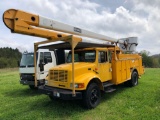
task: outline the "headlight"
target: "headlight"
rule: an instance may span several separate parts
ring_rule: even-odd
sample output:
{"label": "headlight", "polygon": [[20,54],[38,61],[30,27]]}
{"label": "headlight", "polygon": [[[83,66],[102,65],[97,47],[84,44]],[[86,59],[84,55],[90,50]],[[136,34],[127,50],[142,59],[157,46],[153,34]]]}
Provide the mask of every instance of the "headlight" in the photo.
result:
{"label": "headlight", "polygon": [[[84,88],[84,83],[75,83],[74,86],[76,88]],[[71,89],[73,85],[72,86],[72,82],[70,85]]]}

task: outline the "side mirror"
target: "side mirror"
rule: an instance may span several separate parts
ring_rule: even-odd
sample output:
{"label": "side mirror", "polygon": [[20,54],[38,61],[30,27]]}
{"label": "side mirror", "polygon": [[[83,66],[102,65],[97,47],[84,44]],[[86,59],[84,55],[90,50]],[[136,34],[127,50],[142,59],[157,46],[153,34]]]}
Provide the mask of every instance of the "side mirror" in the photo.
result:
{"label": "side mirror", "polygon": [[43,70],[44,72],[44,64],[42,60],[40,60],[40,64],[39,65],[41,73]]}
{"label": "side mirror", "polygon": [[17,61],[17,66],[20,67],[20,61]]}
{"label": "side mirror", "polygon": [[47,64],[48,63],[48,59],[46,58],[44,58],[44,63]]}

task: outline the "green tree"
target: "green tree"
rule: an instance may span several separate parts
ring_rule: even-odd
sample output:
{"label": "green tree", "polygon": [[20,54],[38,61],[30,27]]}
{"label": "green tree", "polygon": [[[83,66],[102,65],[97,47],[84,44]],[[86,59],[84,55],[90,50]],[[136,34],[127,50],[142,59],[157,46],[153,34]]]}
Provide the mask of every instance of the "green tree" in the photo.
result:
{"label": "green tree", "polygon": [[153,66],[152,67],[156,68],[160,67],[160,64],[158,58],[153,58],[152,56]]}
{"label": "green tree", "polygon": [[15,49],[10,48],[6,47],[4,48],[0,48],[0,68],[5,68],[10,67],[14,68],[12,67],[17,67],[17,61],[20,60],[22,54],[17,48]]}
{"label": "green tree", "polygon": [[140,52],[142,56],[142,61],[144,66],[147,67],[153,67],[153,61],[151,56],[149,56],[150,52],[145,50],[144,50]]}
{"label": "green tree", "polygon": [[160,56],[158,59],[158,60],[160,66]]}

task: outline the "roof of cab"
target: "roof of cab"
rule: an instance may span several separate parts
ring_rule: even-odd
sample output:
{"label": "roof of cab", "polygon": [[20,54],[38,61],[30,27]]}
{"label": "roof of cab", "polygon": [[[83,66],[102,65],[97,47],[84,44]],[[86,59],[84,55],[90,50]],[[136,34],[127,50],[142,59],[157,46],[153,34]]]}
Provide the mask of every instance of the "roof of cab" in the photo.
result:
{"label": "roof of cab", "polygon": [[[104,44],[92,43],[83,42],[79,42],[75,48],[76,49],[90,48],[103,47],[114,47],[115,45],[108,44]],[[46,49],[51,49],[49,50],[58,49],[66,49],[70,50],[71,48],[71,46],[69,42],[65,42],[61,43],[47,45],[43,45],[37,48]]]}

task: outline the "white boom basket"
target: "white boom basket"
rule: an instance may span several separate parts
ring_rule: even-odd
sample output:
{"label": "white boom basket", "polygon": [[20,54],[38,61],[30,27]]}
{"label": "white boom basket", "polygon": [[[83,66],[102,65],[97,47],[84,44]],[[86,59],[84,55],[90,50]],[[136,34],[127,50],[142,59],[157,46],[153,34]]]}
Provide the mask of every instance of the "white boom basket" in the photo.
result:
{"label": "white boom basket", "polygon": [[119,46],[122,51],[127,52],[125,51],[131,52],[135,52],[136,50],[136,48],[138,44],[138,38],[136,37],[131,37],[127,38],[123,38],[119,40]]}

